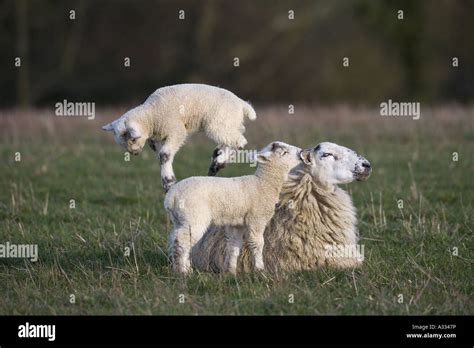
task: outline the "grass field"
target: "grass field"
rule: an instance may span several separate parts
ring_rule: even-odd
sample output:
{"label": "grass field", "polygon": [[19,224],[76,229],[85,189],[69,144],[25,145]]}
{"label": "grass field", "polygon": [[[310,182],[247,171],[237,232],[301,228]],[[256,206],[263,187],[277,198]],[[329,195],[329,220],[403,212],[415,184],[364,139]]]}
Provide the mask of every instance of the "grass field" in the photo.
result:
{"label": "grass field", "polygon": [[[0,116],[0,150],[3,166],[0,182],[0,243],[38,244],[39,259],[36,263],[23,259],[0,259],[0,314],[370,314],[474,314],[473,287],[473,197],[474,109],[451,106],[422,109],[421,119],[380,117],[378,110],[340,106],[332,108],[297,108],[295,115],[288,115],[284,107],[256,107],[259,117],[255,123],[246,125],[250,148],[261,147],[274,139],[305,147],[327,140],[352,148],[371,161],[374,171],[369,181],[347,185],[358,210],[360,233],[366,259],[362,268],[356,270],[338,271],[326,269],[293,273],[280,276],[249,274],[234,276],[195,272],[187,278],[177,277],[171,272],[166,255],[167,225],[160,185],[159,166],[149,149],[129,162],[124,161],[123,150],[99,126],[121,114],[126,108],[99,110],[95,119],[55,117],[52,111],[3,111]],[[174,166],[178,179],[194,175],[205,175],[213,145],[201,136],[194,136],[178,154]],[[244,164],[231,164],[219,175],[230,176],[252,173],[254,169]],[[15,162],[15,152],[21,152],[21,161]],[[130,256],[124,256],[125,247],[131,247]],[[70,208],[70,199],[75,199],[75,209]],[[458,160],[453,162],[453,152],[458,152]]]}

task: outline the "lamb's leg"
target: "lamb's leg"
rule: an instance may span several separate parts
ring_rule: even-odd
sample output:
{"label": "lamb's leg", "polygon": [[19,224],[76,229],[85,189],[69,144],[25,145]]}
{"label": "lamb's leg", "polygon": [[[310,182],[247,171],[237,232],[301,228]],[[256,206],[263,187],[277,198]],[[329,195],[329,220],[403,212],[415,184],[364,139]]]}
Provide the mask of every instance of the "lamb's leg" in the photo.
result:
{"label": "lamb's leg", "polygon": [[184,144],[186,137],[186,131],[183,125],[183,128],[174,129],[173,134],[167,137],[162,143],[161,149],[158,153],[158,157],[160,162],[161,168],[161,179],[163,188],[166,193],[170,188],[176,181],[176,178],[173,169],[172,165],[175,155],[180,148]]}
{"label": "lamb's leg", "polygon": [[230,147],[226,146],[220,146],[216,147],[213,153],[211,163],[209,167],[208,174],[208,176],[215,176],[220,169],[224,168],[226,163],[234,150]]}
{"label": "lamb's leg", "polygon": [[171,258],[173,269],[176,272],[185,274],[192,271],[190,257],[191,245],[190,230],[190,226],[181,226],[183,227],[174,228],[172,234],[174,237],[170,240]]}
{"label": "lamb's leg", "polygon": [[[246,128],[242,125],[236,125],[230,126],[224,123],[221,127],[225,127],[226,131],[222,132],[217,131],[211,132],[207,135],[218,145],[214,151],[208,173],[209,176],[215,176],[220,169],[224,168],[232,154],[237,150],[243,149],[247,143],[246,138],[242,135]],[[232,128],[235,126],[235,129]]]}
{"label": "lamb's leg", "polygon": [[180,223],[178,227],[174,228],[170,236],[171,257],[174,271],[185,274],[191,272],[192,272],[191,263],[191,253],[192,249],[205,233],[209,226],[211,220],[201,221],[191,225],[187,223]]}
{"label": "lamb's leg", "polygon": [[226,227],[225,231],[226,237],[226,245],[225,264],[226,270],[231,273],[236,274],[237,270],[237,261],[242,247],[243,241],[242,231],[237,228],[233,227]]}
{"label": "lamb's leg", "polygon": [[249,226],[248,241],[249,246],[251,253],[253,261],[253,265],[255,270],[260,271],[264,270],[263,254],[264,240],[264,235],[265,225],[260,224],[253,226]]}

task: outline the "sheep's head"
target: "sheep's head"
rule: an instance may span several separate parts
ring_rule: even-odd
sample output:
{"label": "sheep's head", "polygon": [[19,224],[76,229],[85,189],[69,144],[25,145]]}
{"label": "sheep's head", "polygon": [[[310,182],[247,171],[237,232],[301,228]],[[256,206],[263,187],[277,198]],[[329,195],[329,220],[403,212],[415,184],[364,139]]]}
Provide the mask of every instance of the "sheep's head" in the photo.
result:
{"label": "sheep's head", "polygon": [[300,156],[301,149],[295,146],[290,145],[280,141],[276,141],[269,144],[259,152],[257,153],[256,157],[256,161],[264,165],[272,162],[276,162],[280,163],[286,167],[287,171],[301,163],[302,160]]}
{"label": "sheep's head", "polygon": [[118,144],[122,145],[125,149],[127,151],[137,156],[142,151],[147,139],[144,135],[141,128],[139,124],[132,122],[128,123],[127,121],[122,119],[118,119],[102,127],[103,130],[108,131],[113,131],[115,140]]}
{"label": "sheep's head", "polygon": [[300,155],[305,165],[309,167],[312,176],[316,180],[324,185],[333,185],[350,183],[355,180],[360,181],[366,180],[370,176],[371,170],[371,165],[366,159],[350,149],[330,142],[323,142],[315,147],[301,151]]}

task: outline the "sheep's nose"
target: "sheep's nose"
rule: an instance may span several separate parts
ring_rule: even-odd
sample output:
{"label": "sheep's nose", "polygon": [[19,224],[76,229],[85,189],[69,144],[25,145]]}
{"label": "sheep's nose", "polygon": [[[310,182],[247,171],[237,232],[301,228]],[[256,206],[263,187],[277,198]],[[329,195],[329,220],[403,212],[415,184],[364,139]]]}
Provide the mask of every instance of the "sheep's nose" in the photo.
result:
{"label": "sheep's nose", "polygon": [[366,161],[362,163],[362,167],[366,168],[368,170],[372,169],[371,168],[371,166],[369,162],[367,161]]}

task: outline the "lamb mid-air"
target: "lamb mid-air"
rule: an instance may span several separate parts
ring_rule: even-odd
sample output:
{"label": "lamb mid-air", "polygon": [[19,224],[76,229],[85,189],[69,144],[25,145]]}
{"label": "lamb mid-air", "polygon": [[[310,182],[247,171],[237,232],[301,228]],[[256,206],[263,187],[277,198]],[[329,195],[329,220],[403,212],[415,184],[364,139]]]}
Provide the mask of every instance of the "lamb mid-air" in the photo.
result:
{"label": "lamb mid-air", "polygon": [[144,103],[128,111],[118,119],[102,127],[103,130],[114,132],[116,142],[123,145],[127,151],[135,155],[141,152],[147,140],[150,146],[157,154],[161,167],[161,178],[163,187],[166,193],[176,180],[172,165],[174,157],[177,152],[184,143],[188,135],[195,132],[202,131],[218,145],[213,153],[208,175],[213,176],[224,166],[233,150],[241,149],[248,143],[243,134],[245,130],[244,119],[256,120],[256,113],[250,104],[244,101],[228,90],[203,84],[181,84],[160,88],[148,97]]}
{"label": "lamb mid-air", "polygon": [[300,153],[302,149],[280,142],[273,142],[263,149],[256,155],[257,167],[255,174],[246,176],[229,178],[217,177],[191,177],[178,182],[170,189],[165,198],[165,207],[173,224],[173,229],[170,234],[169,241],[170,252],[174,271],[181,273],[187,273],[191,271],[191,250],[202,237],[210,225],[221,226],[233,226],[226,230],[226,244],[225,269],[235,274],[237,267],[237,261],[244,238],[249,246],[254,270],[264,270],[263,252],[264,242],[263,233],[268,222],[274,214],[275,205],[278,201],[281,188],[287,178],[289,170],[301,162]]}
{"label": "lamb mid-air", "polygon": [[[332,143],[324,142],[313,148],[301,152],[304,163],[293,169],[283,187],[275,212],[264,233],[264,249],[263,254],[266,270],[275,273],[290,271],[308,270],[321,267],[350,268],[359,266],[363,260],[363,255],[359,254],[357,247],[358,236],[356,212],[350,196],[336,185],[349,183],[355,180],[360,181],[366,180],[371,172],[371,166],[367,160],[350,149]],[[199,270],[219,272],[226,271],[226,243],[224,230],[229,227],[212,226],[192,250],[192,262]],[[248,247],[244,245],[236,268],[240,271],[251,271],[251,262]],[[338,252],[342,249],[354,252],[350,255]]]}

